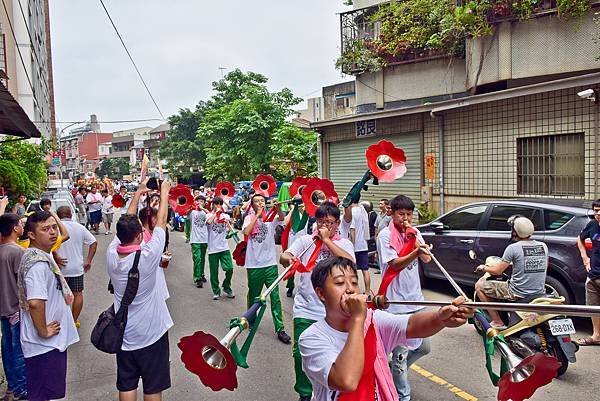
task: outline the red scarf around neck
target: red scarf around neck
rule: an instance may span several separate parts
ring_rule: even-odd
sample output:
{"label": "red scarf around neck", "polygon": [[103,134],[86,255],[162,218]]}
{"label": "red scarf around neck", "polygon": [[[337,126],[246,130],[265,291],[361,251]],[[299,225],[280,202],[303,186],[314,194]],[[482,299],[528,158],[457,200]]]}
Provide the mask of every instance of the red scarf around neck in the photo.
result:
{"label": "red scarf around neck", "polygon": [[[417,231],[412,227],[407,227],[404,234],[405,238],[402,237],[402,233],[395,227],[393,220],[389,223],[390,237],[390,245],[397,253],[398,257],[404,257],[414,250],[417,238]],[[387,289],[393,280],[400,274],[401,270],[387,268],[381,282],[377,295],[386,295]]]}

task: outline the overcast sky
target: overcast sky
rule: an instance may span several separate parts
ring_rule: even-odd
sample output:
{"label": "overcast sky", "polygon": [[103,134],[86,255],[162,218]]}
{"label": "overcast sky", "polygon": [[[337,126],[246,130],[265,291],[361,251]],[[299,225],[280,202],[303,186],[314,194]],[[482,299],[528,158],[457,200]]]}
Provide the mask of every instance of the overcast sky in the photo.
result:
{"label": "overcast sky", "polygon": [[[211,97],[211,82],[221,78],[220,67],[261,73],[269,78],[269,88],[275,91],[287,86],[298,97],[318,97],[320,87],[351,79],[335,69],[334,61],[339,52],[339,12],[347,9],[342,0],[267,0],[257,1],[225,0],[218,1],[184,0],[105,0],[105,4],[165,117],[176,113],[182,107],[194,108],[198,101]],[[161,118],[138,78],[98,0],[52,0],[50,4],[56,121],[76,121],[88,119],[90,114],[97,114],[99,121]],[[103,132],[143,125],[156,126],[160,121],[143,124],[100,124]]]}

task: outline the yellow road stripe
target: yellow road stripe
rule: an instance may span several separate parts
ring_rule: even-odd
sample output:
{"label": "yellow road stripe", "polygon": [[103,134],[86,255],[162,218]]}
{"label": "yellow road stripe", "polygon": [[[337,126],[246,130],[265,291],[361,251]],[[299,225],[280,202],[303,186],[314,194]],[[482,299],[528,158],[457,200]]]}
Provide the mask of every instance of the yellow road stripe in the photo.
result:
{"label": "yellow road stripe", "polygon": [[478,398],[453,385],[445,380],[439,377],[415,364],[412,364],[410,368],[424,377],[437,384],[441,386],[445,387],[457,396],[467,401],[478,401]]}

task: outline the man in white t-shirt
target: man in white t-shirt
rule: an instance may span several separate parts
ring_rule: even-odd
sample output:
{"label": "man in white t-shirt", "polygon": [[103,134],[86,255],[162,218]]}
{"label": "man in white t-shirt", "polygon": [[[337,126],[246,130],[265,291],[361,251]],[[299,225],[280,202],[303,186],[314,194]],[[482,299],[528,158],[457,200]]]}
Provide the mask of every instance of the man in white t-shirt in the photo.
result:
{"label": "man in white t-shirt", "polygon": [[[367,311],[367,295],[359,294],[357,273],[353,263],[345,258],[331,257],[320,262],[313,270],[311,277],[312,284],[316,294],[325,306],[326,315],[307,329],[300,337],[299,344],[303,368],[313,387],[313,401],[337,401],[342,393],[373,394],[368,397],[363,397],[360,401],[391,401],[396,399],[394,387],[387,361],[387,354],[400,343],[413,348],[421,338],[433,335],[446,327],[457,327],[464,324],[473,313],[467,308],[458,306],[465,301],[462,297],[455,299],[452,305],[443,307],[437,310],[421,312],[409,316],[403,315],[395,315],[382,311]],[[373,383],[369,380],[362,382],[370,388],[362,388],[360,382],[364,373],[374,375],[375,389],[371,387]],[[367,360],[366,355],[374,355],[373,360]]]}
{"label": "man in white t-shirt", "polygon": [[371,293],[371,285],[368,262],[368,240],[370,236],[369,229],[369,221],[367,212],[363,206],[358,203],[354,203],[344,210],[344,226],[347,227],[349,223],[348,236],[354,246],[354,250],[357,269],[361,271],[363,276],[365,287],[365,293]]}
{"label": "man in white t-shirt", "polygon": [[21,332],[21,344],[27,371],[28,400],[42,400],[59,399],[65,397],[66,387],[67,348],[80,340],[78,335],[69,305],[72,301],[73,296],[50,252],[58,237],[58,224],[54,217],[46,211],[41,211],[28,217],[25,228],[30,241],[29,247],[23,255],[19,268],[19,289]]}
{"label": "man in white t-shirt", "polygon": [[206,198],[199,194],[195,199],[196,205],[195,209],[190,209],[185,221],[190,221],[190,240],[193,263],[193,281],[198,288],[202,288],[206,281],[205,274],[205,261],[208,244],[208,240],[209,234],[206,222],[209,211],[205,208]]}
{"label": "man in white t-shirt", "polygon": [[[303,265],[310,269],[309,260],[313,259],[317,263],[332,256],[342,257],[354,261],[354,249],[352,243],[347,239],[342,237],[337,233],[340,221],[340,212],[338,206],[330,202],[325,202],[317,208],[315,214],[318,232],[314,233],[319,235],[304,235],[297,238],[294,242],[280,257],[280,262],[285,268],[299,256]],[[301,334],[316,321],[325,317],[325,309],[323,304],[316,295],[311,282],[311,271],[299,273],[298,289],[294,301],[293,311],[294,315],[293,324],[293,346],[292,351],[293,355],[296,380],[294,388],[299,395],[301,401],[311,401],[312,387],[309,380],[302,369],[302,361],[298,345],[298,340]],[[323,241],[319,250],[316,249],[315,241],[318,237]],[[312,257],[314,252],[318,252],[316,259]]]}
{"label": "man in white t-shirt", "polygon": [[[97,242],[94,236],[80,224],[72,221],[72,214],[71,209],[67,206],[62,206],[57,209],[57,215],[70,234],[70,240],[64,243],[56,252],[60,257],[66,259],[66,264],[61,270],[74,296],[72,308],[72,312],[76,327],[80,328],[79,318],[83,305],[84,273],[88,273],[97,248]],[[88,253],[85,262],[83,256],[83,247],[88,245]]]}
{"label": "man in white t-shirt", "polygon": [[[107,252],[107,270],[114,288],[114,309],[118,310],[126,288],[129,272],[133,265],[136,251],[140,250],[141,254],[138,266],[139,272],[139,284],[135,298],[129,306],[122,347],[116,356],[117,364],[117,386],[120,400],[135,400],[139,379],[143,382],[144,400],[161,400],[162,392],[170,387],[169,346],[168,331],[173,324],[166,302],[164,291],[158,279],[157,271],[166,240],[165,232],[167,217],[168,196],[170,185],[166,179],[161,185],[160,202],[155,226],[150,241],[143,244],[143,231],[141,223],[135,214],[122,215],[117,223],[115,240],[109,245]],[[146,180],[139,187],[131,203],[137,205],[142,193],[147,193]]]}
{"label": "man in white t-shirt", "polygon": [[[388,299],[412,301],[418,301],[425,300],[421,291],[419,272],[419,259],[424,263],[428,263],[432,260],[428,253],[429,248],[418,230],[411,226],[415,206],[411,198],[399,194],[390,201],[391,215],[391,223],[379,232],[377,243],[379,262],[383,274],[382,283],[377,295],[386,295]],[[400,401],[410,401],[410,385],[408,379],[408,368],[419,359],[430,352],[430,342],[427,338],[419,346],[411,350],[401,344],[393,350],[391,367],[395,385]],[[387,311],[396,314],[411,314],[423,308],[421,307],[403,305],[391,305]],[[416,236],[416,242],[411,242],[411,236]]]}
{"label": "man in white t-shirt", "polygon": [[[247,272],[248,286],[247,304],[248,308],[254,303],[261,293],[263,286],[268,287],[277,279],[278,273],[274,235],[276,226],[282,222],[284,217],[277,204],[277,214],[271,222],[264,221],[266,216],[265,209],[266,200],[264,196],[259,194],[254,194],[250,201],[254,213],[245,217],[243,225],[243,232],[248,239],[244,266]],[[270,306],[276,333],[280,341],[287,344],[291,343],[291,338],[284,330],[284,324],[278,287],[271,292],[270,297],[271,302]]]}
{"label": "man in white t-shirt", "polygon": [[131,199],[130,195],[127,192],[127,188],[123,185],[122,184],[119,188],[119,193],[123,198],[125,202],[124,206],[120,208],[120,214],[122,215],[126,214],[130,203]]}
{"label": "man in white t-shirt", "polygon": [[86,200],[88,207],[90,228],[94,230],[95,234],[99,234],[99,225],[102,218],[102,209],[103,199],[101,194],[97,192],[97,187],[93,186],[90,191],[87,195]]}
{"label": "man in white t-shirt", "polygon": [[208,250],[210,273],[210,280],[213,293],[213,300],[220,299],[219,274],[219,263],[225,273],[225,277],[221,286],[224,292],[228,298],[235,298],[231,285],[233,270],[233,263],[231,254],[227,240],[227,233],[231,230],[230,216],[223,211],[223,197],[215,196],[212,201],[212,212],[207,215],[206,223],[208,227]]}
{"label": "man in white t-shirt", "polygon": [[[306,212],[303,204],[297,205],[291,203],[290,210],[284,220],[284,225],[288,230],[288,225],[292,225],[289,228],[288,243],[287,241],[288,248],[292,246],[296,239],[307,234],[309,216]],[[295,287],[294,276],[291,276],[286,283],[286,296],[290,299],[293,295],[293,291]],[[283,239],[282,242],[282,251],[286,251],[283,248]]]}
{"label": "man in white t-shirt", "polygon": [[107,189],[102,189],[101,194],[103,199],[102,204],[102,222],[104,223],[105,231],[105,235],[111,234],[111,228],[113,221],[114,211],[114,207],[112,203],[112,197]]}
{"label": "man in white t-shirt", "polygon": [[85,226],[87,222],[86,203],[86,197],[87,193],[86,188],[82,186],[78,188],[78,192],[75,198],[75,205],[77,209],[77,215],[79,223]]}

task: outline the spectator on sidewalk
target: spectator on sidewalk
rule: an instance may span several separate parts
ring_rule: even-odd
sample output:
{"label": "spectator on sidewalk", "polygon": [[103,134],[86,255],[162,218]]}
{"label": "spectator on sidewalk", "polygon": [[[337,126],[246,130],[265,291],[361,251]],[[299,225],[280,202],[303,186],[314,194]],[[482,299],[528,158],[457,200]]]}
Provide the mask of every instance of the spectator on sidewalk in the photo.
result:
{"label": "spectator on sidewalk", "polygon": [[27,199],[26,195],[22,194],[18,194],[17,203],[13,206],[12,211],[13,213],[17,214],[20,218],[24,217],[26,211],[27,205],[26,206]]}
{"label": "spectator on sidewalk", "polygon": [[0,216],[0,319],[2,338],[1,346],[2,354],[2,362],[7,382],[7,393],[3,399],[22,400],[27,399],[27,380],[25,363],[20,342],[20,330],[19,307],[17,283],[19,265],[24,251],[15,241],[23,234],[23,227],[18,214],[8,213]]}
{"label": "spectator on sidewalk", "polygon": [[[83,305],[84,276],[89,270],[97,248],[97,243],[95,237],[86,229],[80,224],[72,220],[72,214],[71,209],[67,206],[62,206],[57,209],[57,214],[62,223],[70,233],[70,240],[62,245],[56,252],[61,258],[66,259],[66,264],[62,268],[62,272],[70,288],[74,295],[74,300],[72,308],[73,318],[78,329],[80,325],[79,318]],[[84,263],[83,252],[83,246],[88,246],[88,253]]]}
{"label": "spectator on sidewalk", "polygon": [[69,305],[73,302],[73,295],[50,252],[58,237],[58,222],[49,212],[41,211],[28,217],[25,230],[30,240],[30,245],[23,255],[19,268],[18,288],[22,327],[21,328],[21,344],[27,370],[27,379],[28,399],[32,401],[54,400],[65,397],[66,389],[67,351],[69,346],[79,341],[79,338]]}
{"label": "spectator on sidewalk", "polygon": [[87,224],[86,207],[86,199],[87,193],[86,189],[82,186],[83,187],[79,187],[77,195],[75,197],[75,205],[77,209],[77,215],[79,223],[85,226]]}

